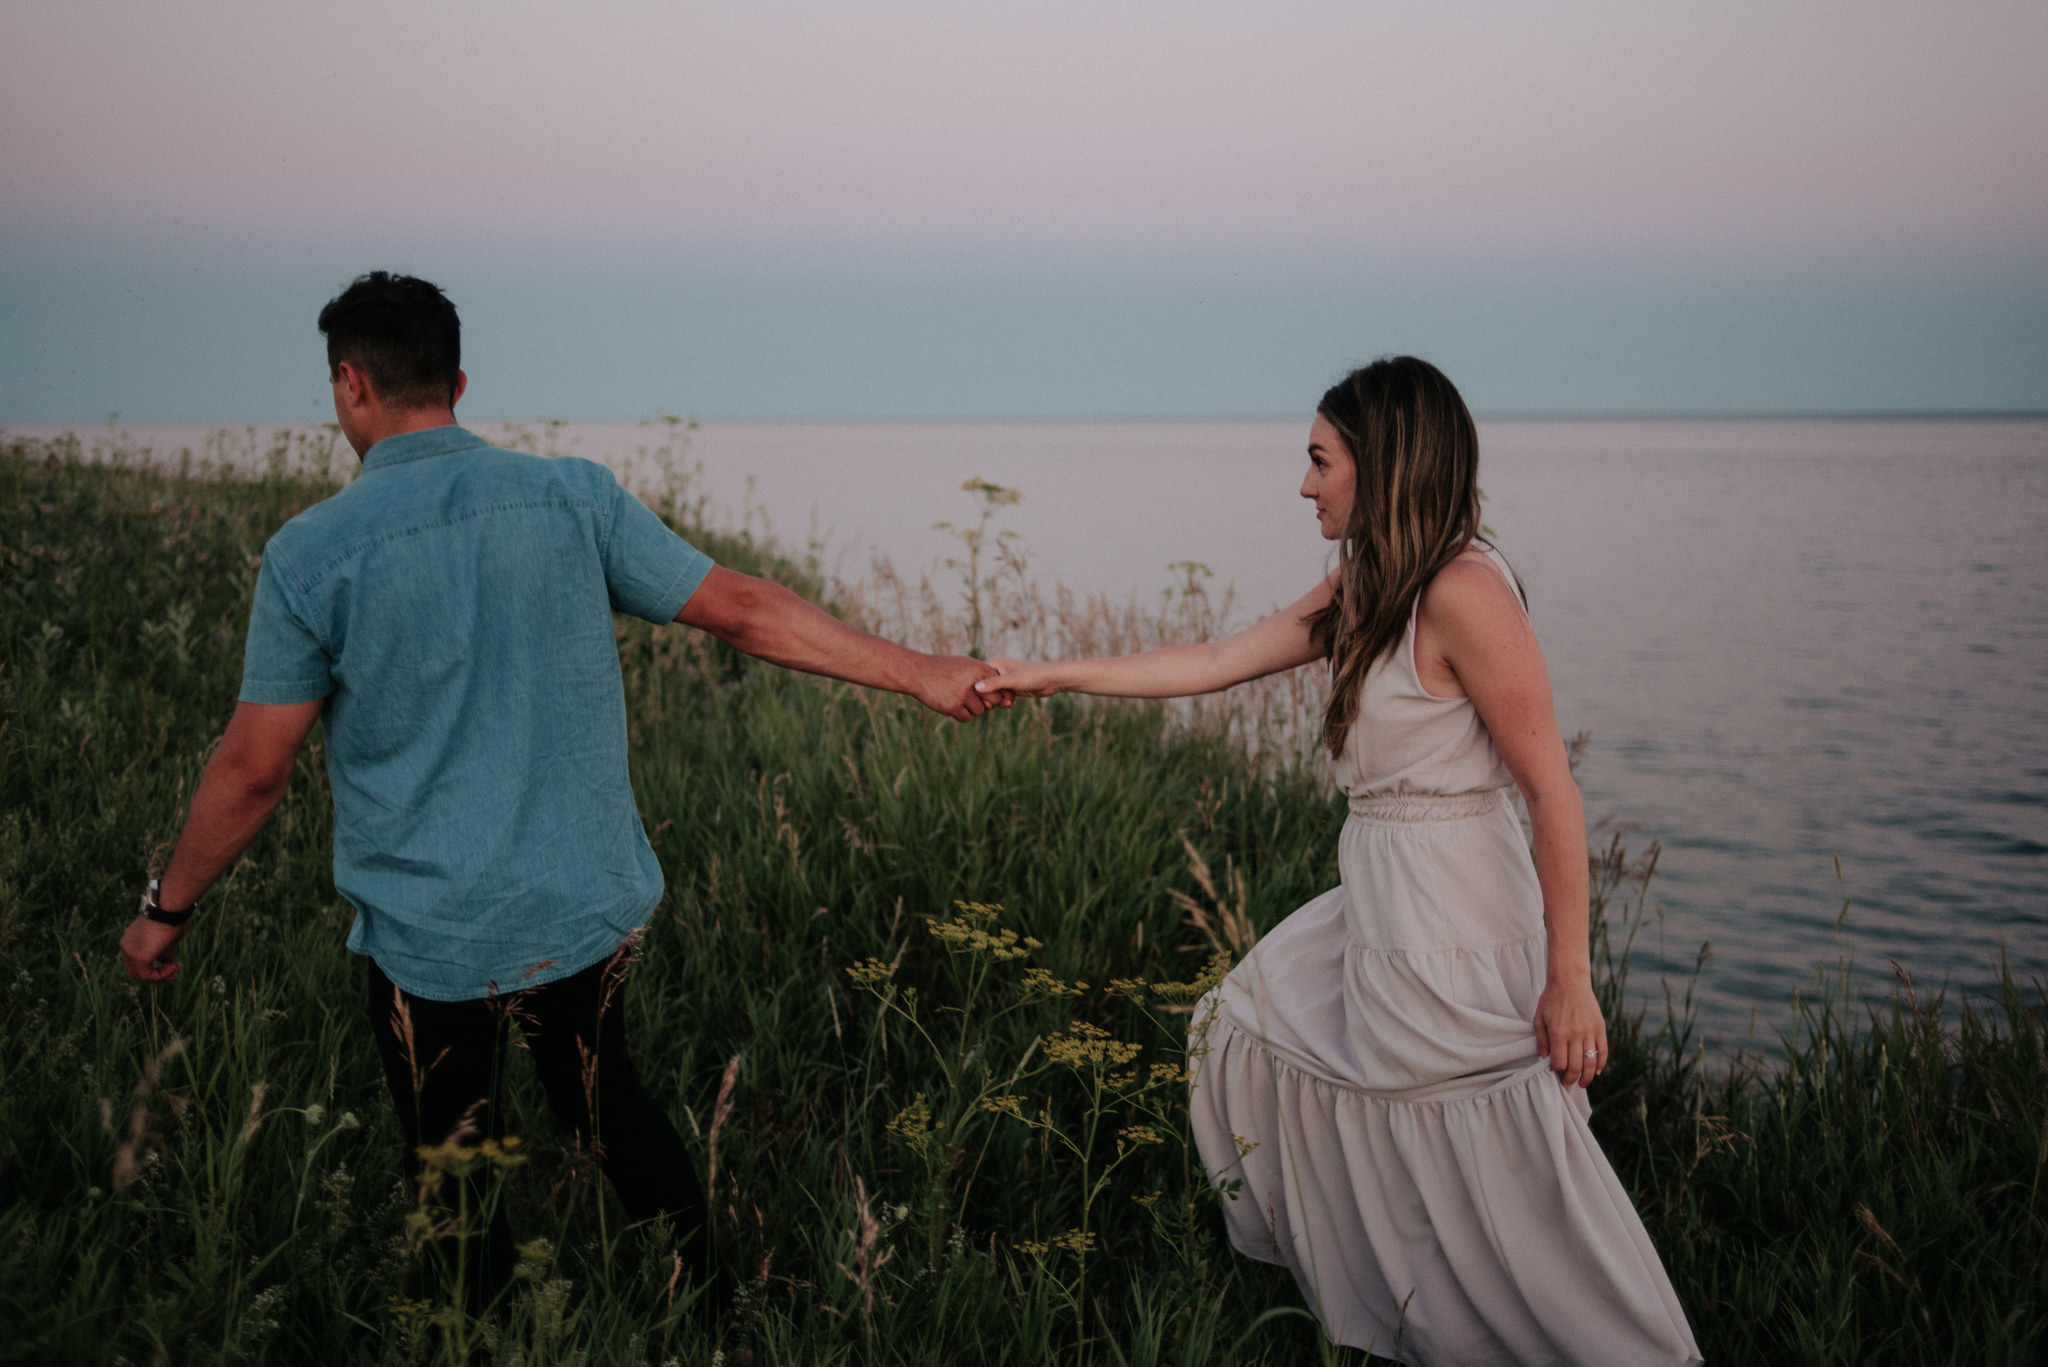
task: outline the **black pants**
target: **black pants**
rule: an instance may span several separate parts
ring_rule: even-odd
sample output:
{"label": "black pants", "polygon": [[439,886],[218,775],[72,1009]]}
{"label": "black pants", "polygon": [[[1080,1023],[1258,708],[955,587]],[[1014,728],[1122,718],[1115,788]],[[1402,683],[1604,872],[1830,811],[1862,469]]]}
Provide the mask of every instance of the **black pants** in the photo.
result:
{"label": "black pants", "polygon": [[[692,1157],[672,1123],[642,1087],[627,1050],[622,1000],[627,957],[623,952],[569,977],[498,998],[440,1003],[404,993],[369,961],[366,1011],[404,1134],[407,1176],[417,1184],[422,1166],[416,1149],[440,1144],[470,1127],[469,1145],[503,1135],[501,1095],[510,1022],[517,1020],[555,1117],[595,1153],[632,1221],[667,1216],[680,1240],[686,1266],[707,1287],[712,1269],[709,1212]],[[508,1285],[514,1265],[513,1237],[500,1201],[480,1238],[470,1239],[463,1259],[465,1298],[472,1313],[480,1312]],[[486,1183],[481,1171],[467,1179],[469,1210],[483,1211]],[[447,1178],[437,1200],[454,1210],[460,1194]],[[453,1256],[445,1240],[438,1256]]]}

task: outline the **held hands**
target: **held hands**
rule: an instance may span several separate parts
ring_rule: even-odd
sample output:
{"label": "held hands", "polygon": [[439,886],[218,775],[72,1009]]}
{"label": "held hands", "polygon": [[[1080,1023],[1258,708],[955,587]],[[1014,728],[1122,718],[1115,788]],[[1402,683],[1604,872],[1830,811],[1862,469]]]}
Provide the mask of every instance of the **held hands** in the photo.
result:
{"label": "held hands", "polygon": [[1062,690],[1054,675],[1054,666],[1046,663],[1020,661],[1003,657],[990,661],[993,677],[982,680],[974,686],[993,705],[1012,706],[1016,696],[1048,697]]}
{"label": "held hands", "polygon": [[1564,1085],[1588,1086],[1609,1063],[1607,1031],[1589,976],[1548,980],[1539,1001],[1534,1023],[1539,1056],[1546,1057]]}
{"label": "held hands", "polygon": [[174,981],[179,975],[182,965],[174,956],[175,947],[190,928],[190,924],[169,926],[138,915],[124,931],[118,946],[129,977],[135,981],[154,984]]}
{"label": "held hands", "polygon": [[996,673],[992,664],[964,656],[925,656],[911,692],[918,700],[930,708],[962,722],[980,715],[994,705],[1008,705],[1008,699],[986,695],[978,690],[978,682]]}

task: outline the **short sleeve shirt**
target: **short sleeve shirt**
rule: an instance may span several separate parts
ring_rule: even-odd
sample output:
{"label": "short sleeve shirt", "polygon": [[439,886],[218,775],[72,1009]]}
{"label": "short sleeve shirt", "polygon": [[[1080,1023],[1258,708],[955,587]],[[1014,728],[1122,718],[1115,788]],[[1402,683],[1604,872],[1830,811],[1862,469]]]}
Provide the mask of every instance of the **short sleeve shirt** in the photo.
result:
{"label": "short sleeve shirt", "polygon": [[348,942],[408,993],[434,1000],[470,1000],[562,978],[606,957],[658,904],[663,882],[629,786],[625,709],[613,611],[663,623],[675,618],[712,566],[593,461],[513,454],[452,425],[392,437],[372,447],[354,484],[289,521],[265,547],[246,644],[241,701],[255,703],[323,702],[324,745],[335,810],[334,882],[358,913]]}

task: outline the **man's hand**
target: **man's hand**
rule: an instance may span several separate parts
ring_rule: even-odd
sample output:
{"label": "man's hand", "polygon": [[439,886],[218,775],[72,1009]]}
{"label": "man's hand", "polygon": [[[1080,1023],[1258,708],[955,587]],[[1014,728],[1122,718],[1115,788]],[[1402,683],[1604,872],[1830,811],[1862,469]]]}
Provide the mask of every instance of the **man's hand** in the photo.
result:
{"label": "man's hand", "polygon": [[963,656],[924,656],[912,692],[917,699],[929,708],[962,721],[978,716],[996,704],[996,700],[975,690],[975,682],[996,674],[995,668],[986,662]]}
{"label": "man's hand", "polygon": [[[206,764],[175,850],[158,886],[161,905],[173,908],[191,908],[248,845],[281,801],[297,753],[320,714],[322,703],[318,700],[288,704],[239,703],[221,740]],[[192,923],[174,927],[139,916],[124,930],[119,949],[131,979],[160,984],[177,978],[181,966],[170,954]]]}
{"label": "man's hand", "polygon": [[190,923],[173,927],[139,915],[127,927],[120,941],[120,952],[130,979],[151,984],[169,982],[178,978],[182,965],[174,956],[175,947],[190,928]]}

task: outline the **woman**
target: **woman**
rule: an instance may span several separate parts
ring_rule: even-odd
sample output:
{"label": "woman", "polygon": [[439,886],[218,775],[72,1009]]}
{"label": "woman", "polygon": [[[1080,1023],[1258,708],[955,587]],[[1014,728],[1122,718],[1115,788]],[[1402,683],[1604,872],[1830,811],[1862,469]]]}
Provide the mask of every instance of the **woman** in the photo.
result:
{"label": "woman", "polygon": [[[1332,1340],[1434,1365],[1698,1363],[1684,1313],[1640,1221],[1588,1129],[1585,1088],[1607,1063],[1605,1025],[1591,984],[1585,820],[1555,717],[1547,672],[1510,567],[1479,534],[1476,429],[1453,385],[1429,363],[1398,356],[1358,370],[1325,393],[1312,426],[1302,496],[1313,501],[1323,537],[1340,543],[1337,569],[1293,606],[1223,641],[1112,659],[1036,665],[1003,660],[983,691],[1042,697],[1065,691],[1150,698],[1203,693],[1326,657],[1333,675],[1323,733],[1352,812],[1338,844],[1342,885],[1288,916],[1235,969],[1198,1014],[1192,1127],[1211,1179],[1236,1190],[1224,1206],[1232,1242],[1242,1253],[1289,1267]],[[1508,799],[1512,784],[1528,806],[1534,854]]]}

